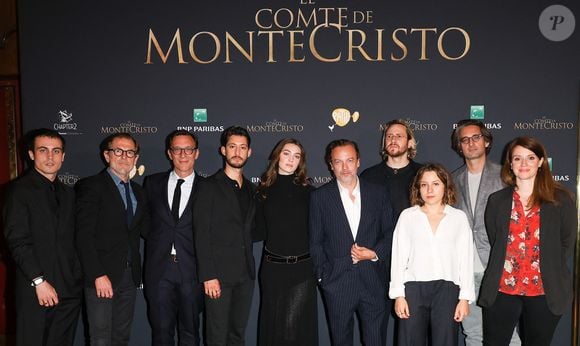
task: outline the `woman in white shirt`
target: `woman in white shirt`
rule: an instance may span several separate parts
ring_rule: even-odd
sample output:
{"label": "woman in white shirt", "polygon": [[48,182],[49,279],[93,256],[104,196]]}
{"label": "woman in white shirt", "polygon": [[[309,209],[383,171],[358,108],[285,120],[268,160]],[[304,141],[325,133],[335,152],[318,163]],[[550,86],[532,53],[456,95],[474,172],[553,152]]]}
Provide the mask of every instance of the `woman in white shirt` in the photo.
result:
{"label": "woman in white shirt", "polygon": [[469,303],[475,300],[473,273],[473,246],[472,233],[466,216],[462,211],[449,206],[455,202],[455,190],[450,175],[441,164],[427,164],[418,171],[411,188],[411,207],[401,213],[394,232],[389,295],[391,299],[395,299],[395,313],[399,318],[398,345],[427,345],[427,339],[431,340],[431,346],[446,346],[457,345],[458,325],[469,312]]}

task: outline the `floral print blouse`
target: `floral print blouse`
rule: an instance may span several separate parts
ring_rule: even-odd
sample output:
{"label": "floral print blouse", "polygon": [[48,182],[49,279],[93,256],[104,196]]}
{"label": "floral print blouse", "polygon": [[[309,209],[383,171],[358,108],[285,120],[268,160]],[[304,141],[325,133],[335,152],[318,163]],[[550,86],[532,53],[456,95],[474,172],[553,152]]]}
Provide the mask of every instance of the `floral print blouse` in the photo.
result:
{"label": "floral print blouse", "polygon": [[526,216],[518,193],[514,191],[505,261],[502,275],[500,280],[499,291],[503,293],[512,295],[533,296],[545,295],[540,270],[540,210],[539,206],[533,206]]}

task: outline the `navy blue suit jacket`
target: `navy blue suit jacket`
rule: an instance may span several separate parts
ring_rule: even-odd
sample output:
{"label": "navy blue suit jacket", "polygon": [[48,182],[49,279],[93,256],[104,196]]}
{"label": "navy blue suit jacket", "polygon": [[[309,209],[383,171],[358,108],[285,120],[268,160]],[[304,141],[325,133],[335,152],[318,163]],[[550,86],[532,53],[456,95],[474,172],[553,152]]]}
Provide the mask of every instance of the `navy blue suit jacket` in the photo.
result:
{"label": "navy blue suit jacket", "polygon": [[177,264],[180,269],[184,282],[197,282],[197,272],[193,236],[193,216],[192,201],[198,182],[204,178],[196,174],[188,202],[177,223],[174,221],[168,199],[168,191],[167,187],[170,171],[147,176],[144,181],[144,188],[149,201],[149,207],[151,219],[151,226],[146,241],[144,271],[144,278],[145,284],[159,281],[170,262],[170,255],[172,244],[174,244],[178,260]]}
{"label": "navy blue suit jacket", "polygon": [[[341,199],[337,181],[333,180],[311,193],[309,221],[310,239],[310,251],[314,264],[316,274],[323,289],[330,289],[331,284],[350,272],[358,271],[358,277],[373,294],[386,295],[391,251],[393,228],[393,214],[387,190],[382,186],[376,185],[359,178],[361,197],[361,216],[356,239],[353,237]],[[376,251],[379,261],[363,261],[353,265],[351,257],[351,247],[355,242],[359,245]],[[344,295],[353,293],[345,290]]]}

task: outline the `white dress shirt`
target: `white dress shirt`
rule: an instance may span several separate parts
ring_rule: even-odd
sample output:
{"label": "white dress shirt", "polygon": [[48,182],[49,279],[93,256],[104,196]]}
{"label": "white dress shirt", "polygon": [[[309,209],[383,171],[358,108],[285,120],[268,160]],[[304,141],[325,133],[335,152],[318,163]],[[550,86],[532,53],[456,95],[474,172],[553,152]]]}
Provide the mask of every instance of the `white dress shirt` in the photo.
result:
{"label": "white dress shirt", "polygon": [[350,198],[351,194],[348,188],[342,186],[338,180],[337,183],[339,190],[341,200],[347,217],[351,232],[353,236],[353,240],[356,240],[356,238],[360,221],[361,209],[360,187],[360,183],[357,177],[357,182],[355,187],[352,192],[352,196],[354,196],[354,201]]}
{"label": "white dress shirt", "polygon": [[466,216],[463,211],[447,205],[444,210],[444,214],[435,233],[433,233],[427,216],[418,205],[404,210],[399,217],[393,236],[391,272],[391,279],[389,293],[389,298],[405,297],[405,282],[424,282],[438,280],[443,280],[452,282],[459,286],[460,290],[458,299],[464,299],[472,303],[475,299],[473,265],[473,257],[474,247],[471,230]]}
{"label": "white dress shirt", "polygon": [[[184,178],[180,178],[175,172],[176,171],[172,171],[169,175],[167,191],[168,204],[170,209],[172,208],[173,198],[178,179],[184,179],[184,183],[180,187],[181,192],[179,208],[179,216],[181,217],[185,209],[190,197],[192,190],[194,180],[195,176],[195,172],[188,176]],[[171,254],[176,256],[176,251],[174,245],[172,244]]]}

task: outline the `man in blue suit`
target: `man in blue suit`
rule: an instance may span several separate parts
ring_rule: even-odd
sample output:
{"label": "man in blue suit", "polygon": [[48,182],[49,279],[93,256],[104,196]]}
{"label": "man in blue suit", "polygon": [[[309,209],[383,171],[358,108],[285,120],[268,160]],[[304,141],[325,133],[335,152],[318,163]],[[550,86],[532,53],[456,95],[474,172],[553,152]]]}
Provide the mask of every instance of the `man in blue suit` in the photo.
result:
{"label": "man in blue suit", "polygon": [[203,306],[203,294],[202,285],[198,282],[196,260],[194,251],[192,198],[198,183],[203,178],[194,172],[195,163],[199,155],[198,140],[195,135],[184,130],[176,130],[169,134],[166,143],[166,150],[173,167],[170,171],[147,176],[143,184],[150,203],[151,227],[146,243],[144,273],[145,292],[149,307],[149,314],[153,336],[153,345],[175,345],[174,335],[177,328],[180,345],[200,345],[199,316]]}
{"label": "man in blue suit", "polygon": [[360,163],[358,145],[353,141],[343,139],[333,141],[327,145],[325,159],[334,175],[335,179],[313,192],[311,197],[309,222],[311,255],[314,263],[316,273],[326,304],[328,321],[333,345],[353,345],[353,329],[354,313],[358,314],[362,332],[363,343],[368,346],[385,344],[386,334],[386,298],[393,228],[393,219],[392,210],[387,190],[383,187],[358,178],[357,173]]}

